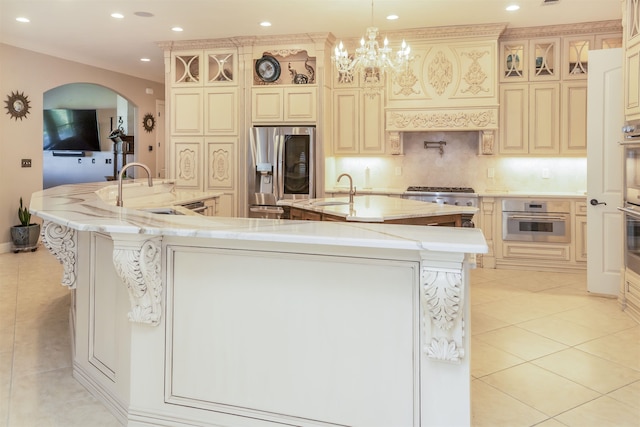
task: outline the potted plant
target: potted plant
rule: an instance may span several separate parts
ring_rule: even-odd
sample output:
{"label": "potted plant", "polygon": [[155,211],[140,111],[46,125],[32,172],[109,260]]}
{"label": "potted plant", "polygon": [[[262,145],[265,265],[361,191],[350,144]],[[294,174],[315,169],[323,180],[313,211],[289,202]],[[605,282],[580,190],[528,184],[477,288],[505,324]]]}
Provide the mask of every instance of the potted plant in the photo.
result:
{"label": "potted plant", "polygon": [[36,223],[30,223],[31,215],[27,207],[23,207],[23,201],[21,196],[20,201],[20,206],[18,210],[18,216],[20,221],[20,225],[11,226],[11,235],[13,246],[13,251],[16,253],[22,250],[27,250],[36,251],[40,232],[40,224]]}

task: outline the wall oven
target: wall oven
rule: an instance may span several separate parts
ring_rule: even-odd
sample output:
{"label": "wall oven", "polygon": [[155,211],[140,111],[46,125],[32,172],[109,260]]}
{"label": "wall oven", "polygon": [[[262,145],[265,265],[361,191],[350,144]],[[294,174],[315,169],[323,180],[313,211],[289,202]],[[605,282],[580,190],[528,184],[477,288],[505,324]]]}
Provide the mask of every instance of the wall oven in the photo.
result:
{"label": "wall oven", "polygon": [[624,137],[620,144],[624,146],[624,207],[617,208],[624,213],[625,233],[625,267],[637,274],[640,274],[640,121],[634,122],[627,122],[623,128]]}
{"label": "wall oven", "polygon": [[502,201],[503,229],[503,240],[508,241],[536,242],[571,243],[571,227],[570,202],[558,200],[539,201],[533,200],[510,199]]}

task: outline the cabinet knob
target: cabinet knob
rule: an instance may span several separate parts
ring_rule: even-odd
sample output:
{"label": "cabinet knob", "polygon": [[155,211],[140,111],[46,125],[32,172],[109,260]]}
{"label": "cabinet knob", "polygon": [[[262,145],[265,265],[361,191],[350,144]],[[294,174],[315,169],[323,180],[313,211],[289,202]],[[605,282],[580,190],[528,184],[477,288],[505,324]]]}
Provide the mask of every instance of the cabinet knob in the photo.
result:
{"label": "cabinet knob", "polygon": [[592,206],[602,205],[606,205],[606,202],[600,202],[596,199],[592,199],[591,198],[590,203]]}

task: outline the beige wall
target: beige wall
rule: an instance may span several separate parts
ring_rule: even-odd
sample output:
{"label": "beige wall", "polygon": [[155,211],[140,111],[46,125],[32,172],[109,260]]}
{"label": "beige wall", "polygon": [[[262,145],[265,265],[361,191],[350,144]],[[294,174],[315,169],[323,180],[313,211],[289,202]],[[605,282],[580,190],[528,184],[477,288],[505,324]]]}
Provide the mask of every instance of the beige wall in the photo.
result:
{"label": "beige wall", "polygon": [[[0,43],[0,90],[2,114],[0,114],[0,252],[8,251],[10,247],[10,226],[18,224],[17,211],[20,196],[27,202],[32,193],[42,189],[42,140],[43,128],[42,123],[43,93],[53,88],[70,83],[91,83],[108,87],[138,107],[139,119],[135,125],[137,160],[155,168],[155,151],[149,153],[147,146],[155,146],[156,132],[147,133],[142,126],[142,116],[147,113],[154,113],[156,108],[156,100],[164,100],[164,84],[137,78],[17,48]],[[12,119],[5,109],[7,97],[13,92],[24,93],[28,99],[31,112],[22,120]],[[24,158],[32,159],[32,168],[22,168],[19,161]],[[146,94],[146,87],[154,90],[152,95]]]}

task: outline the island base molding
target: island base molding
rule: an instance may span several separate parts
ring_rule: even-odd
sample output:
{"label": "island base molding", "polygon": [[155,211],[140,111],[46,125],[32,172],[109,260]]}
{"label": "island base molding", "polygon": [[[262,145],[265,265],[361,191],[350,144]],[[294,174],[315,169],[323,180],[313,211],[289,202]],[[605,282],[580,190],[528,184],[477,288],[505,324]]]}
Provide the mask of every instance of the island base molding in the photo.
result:
{"label": "island base molding", "polygon": [[[137,236],[78,231],[75,236],[74,272],[76,276],[73,307],[74,377],[95,395],[124,426],[184,426],[191,425],[250,426],[283,425],[312,426],[360,425],[365,426],[454,426],[470,424],[470,398],[469,309],[469,256],[463,253],[350,246],[143,235]],[[144,308],[145,317],[131,315],[135,307]]]}

